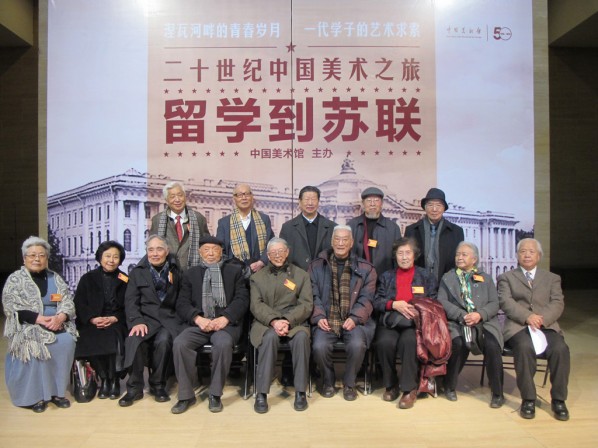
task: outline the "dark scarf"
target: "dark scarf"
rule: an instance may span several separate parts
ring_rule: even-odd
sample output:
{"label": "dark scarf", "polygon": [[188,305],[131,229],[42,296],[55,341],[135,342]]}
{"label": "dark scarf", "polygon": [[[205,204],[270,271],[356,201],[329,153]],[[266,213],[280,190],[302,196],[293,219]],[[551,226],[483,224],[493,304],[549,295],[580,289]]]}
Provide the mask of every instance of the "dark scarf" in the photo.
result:
{"label": "dark scarf", "polygon": [[349,313],[350,301],[350,281],[351,277],[350,268],[350,258],[344,259],[344,265],[339,279],[339,263],[333,252],[330,254],[329,261],[332,271],[331,298],[330,315],[328,319],[329,324],[333,332],[338,336],[340,336],[342,325],[347,318]]}
{"label": "dark scarf", "polygon": [[170,265],[168,261],[166,261],[159,271],[152,265],[148,262],[150,266],[150,271],[156,292],[161,303],[166,297],[168,288],[169,278],[169,272]]}

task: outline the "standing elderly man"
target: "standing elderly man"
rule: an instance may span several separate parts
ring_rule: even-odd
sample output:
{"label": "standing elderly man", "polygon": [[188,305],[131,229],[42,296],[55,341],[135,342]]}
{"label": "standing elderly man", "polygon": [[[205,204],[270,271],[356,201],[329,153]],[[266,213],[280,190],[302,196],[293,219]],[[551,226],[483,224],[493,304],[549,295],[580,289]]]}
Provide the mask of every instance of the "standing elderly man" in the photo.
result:
{"label": "standing elderly man", "polygon": [[301,214],[283,224],[280,233],[280,237],[286,240],[290,248],[290,254],[289,258],[290,262],[303,269],[307,270],[309,262],[316,258],[319,253],[330,248],[332,233],[335,223],[318,213],[319,204],[321,192],[316,186],[304,186],[299,193],[299,206]]}
{"label": "standing elderly man", "polygon": [[278,348],[281,340],[288,342],[291,350],[293,362],[295,394],[294,409],[300,411],[307,409],[306,389],[308,383],[310,348],[309,327],[308,320],[313,308],[312,290],[309,275],[303,270],[288,262],[289,249],[286,241],[280,238],[274,238],[268,242],[267,251],[269,262],[266,268],[258,272],[250,277],[250,308],[254,318],[250,333],[251,344],[258,349],[256,388],[256,400],[253,409],[258,413],[266,413],[268,409],[267,397],[274,374],[275,362],[277,358]]}
{"label": "standing elderly man", "polygon": [[425,212],[425,217],[405,228],[405,236],[414,238],[421,249],[420,255],[415,261],[416,265],[427,269],[435,276],[439,285],[443,275],[455,267],[455,254],[458,244],[464,240],[464,233],[461,227],[445,219],[443,215],[449,207],[445,199],[445,193],[437,188],[431,188],[421,201],[421,205]]}
{"label": "standing elderly man", "polygon": [[243,274],[243,265],[234,259],[222,260],[222,250],[223,242],[214,237],[207,235],[201,238],[199,242],[200,265],[190,269],[185,273],[176,309],[180,317],[192,326],[186,329],[175,339],[173,351],[175,371],[178,383],[178,401],[171,411],[175,414],[181,414],[196,402],[193,386],[193,379],[197,377],[196,350],[206,344],[212,344],[212,357],[211,380],[209,390],[208,407],[211,412],[220,412],[223,408],[221,400],[225,381],[230,369],[233,355],[233,346],[242,338],[244,317],[249,305],[249,293]]}
{"label": "standing elderly man", "polygon": [[181,280],[181,272],[174,256],[170,255],[167,241],[161,236],[151,234],[146,243],[146,254],[131,271],[125,297],[125,312],[129,333],[125,341],[125,358],[124,367],[129,369],[129,377],[127,381],[127,392],[118,402],[120,406],[126,407],[143,398],[144,379],[143,372],[148,354],[151,361],[149,380],[150,392],[159,403],[171,400],[165,388],[168,373],[172,367],[172,351],[173,341],[184,328],[184,324],[175,311]]}
{"label": "standing elderly man", "polygon": [[500,305],[506,316],[503,332],[506,343],[513,351],[517,383],[523,401],[520,410],[521,418],[530,419],[535,417],[536,388],[534,382],[537,365],[536,354],[532,337],[544,336],[548,345],[545,350],[552,385],[551,392],[551,408],[557,420],[565,421],[569,419],[569,412],[566,406],[570,368],[570,353],[557,320],[562,315],[564,308],[564,299],[561,287],[561,280],[559,276],[537,267],[543,253],[540,243],[536,239],[527,238],[521,240],[517,246],[517,255],[519,267],[498,277],[498,290]]}
{"label": "standing elderly man", "polygon": [[363,212],[361,215],[350,220],[347,224],[351,227],[354,240],[353,251],[357,256],[365,259],[374,265],[377,275],[381,275],[388,270],[393,268],[393,264],[392,249],[394,242],[401,238],[401,232],[399,227],[396,223],[382,215],[382,211],[384,194],[379,188],[373,187],[368,187],[361,193]]}
{"label": "standing elderly man", "polygon": [[334,396],[335,373],[332,356],[333,344],[338,341],[344,341],[347,358],[343,380],[343,398],[350,402],[357,398],[355,384],[357,373],[363,361],[366,351],[374,336],[376,325],[371,317],[377,277],[376,272],[372,264],[363,259],[351,254],[353,243],[351,227],[339,225],[334,228],[331,243],[331,248],[320,253],[319,257],[310,264],[309,269],[314,300],[314,307],[311,318],[313,341],[313,356],[323,377],[322,396],[328,398]]}
{"label": "standing elderly man", "polygon": [[206,219],[202,214],[186,206],[186,196],[184,188],[181,183],[174,181],[165,185],[163,189],[163,196],[167,204],[166,209],[156,215],[152,219],[150,234],[164,237],[168,243],[171,254],[177,257],[180,268],[184,271],[199,264],[198,241],[204,235],[209,235]]}
{"label": "standing elderly man", "polygon": [[249,270],[248,274],[256,272],[263,268],[268,262],[266,247],[269,240],[274,237],[269,216],[254,209],[254,197],[250,186],[246,184],[238,184],[233,191],[233,200],[236,206],[231,214],[222,218],[218,221],[217,238],[224,242],[224,258],[235,258],[243,262]]}

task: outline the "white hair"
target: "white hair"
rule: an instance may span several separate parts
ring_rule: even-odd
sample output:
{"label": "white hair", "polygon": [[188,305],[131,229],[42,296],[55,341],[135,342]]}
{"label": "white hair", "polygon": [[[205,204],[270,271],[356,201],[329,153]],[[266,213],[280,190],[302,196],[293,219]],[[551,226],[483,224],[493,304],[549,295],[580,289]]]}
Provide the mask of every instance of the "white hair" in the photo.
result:
{"label": "white hair", "polygon": [[169,191],[170,190],[176,187],[180,188],[182,191],[184,195],[185,193],[185,189],[183,185],[180,182],[176,181],[171,181],[164,186],[162,190],[164,200],[167,200]]}
{"label": "white hair", "polygon": [[23,242],[22,247],[22,254],[24,258],[29,248],[34,246],[38,246],[43,247],[45,251],[47,256],[49,256],[51,248],[48,242],[40,237],[34,236],[30,236]]}
{"label": "white hair", "polygon": [[543,250],[541,244],[537,239],[531,238],[525,238],[523,239],[522,239],[518,242],[516,247],[516,251],[519,252],[520,246],[525,242],[534,242],[541,257],[543,257]]}
{"label": "white hair", "polygon": [[461,246],[465,246],[471,249],[476,259],[475,265],[476,267],[479,261],[479,251],[477,247],[474,243],[465,241],[461,241],[458,245],[456,250],[458,251]]}
{"label": "white hair", "polygon": [[343,230],[348,231],[351,235],[352,239],[353,238],[352,231],[351,227],[347,225],[337,225],[333,228],[332,237],[333,238],[337,231],[341,231]]}
{"label": "white hair", "polygon": [[270,240],[269,241],[267,245],[267,251],[269,251],[271,247],[272,246],[279,243],[284,245],[288,250],[289,246],[286,240],[282,238],[276,237],[275,237]]}

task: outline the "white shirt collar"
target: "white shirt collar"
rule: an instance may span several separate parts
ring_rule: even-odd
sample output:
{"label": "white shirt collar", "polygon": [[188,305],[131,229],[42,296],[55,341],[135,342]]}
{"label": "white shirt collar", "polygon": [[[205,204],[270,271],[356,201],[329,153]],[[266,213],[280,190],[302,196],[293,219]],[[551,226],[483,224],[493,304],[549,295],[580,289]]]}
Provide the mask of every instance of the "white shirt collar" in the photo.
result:
{"label": "white shirt collar", "polygon": [[532,269],[533,270],[528,271],[524,269],[524,268],[520,266],[520,268],[524,275],[525,277],[526,272],[530,272],[531,278],[534,279],[536,274],[537,266]]}

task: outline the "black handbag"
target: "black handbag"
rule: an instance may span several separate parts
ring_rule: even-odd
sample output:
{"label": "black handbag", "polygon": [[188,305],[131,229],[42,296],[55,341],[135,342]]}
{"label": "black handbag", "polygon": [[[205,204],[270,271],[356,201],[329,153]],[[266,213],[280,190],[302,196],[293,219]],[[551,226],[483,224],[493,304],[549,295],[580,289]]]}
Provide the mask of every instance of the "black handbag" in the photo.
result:
{"label": "black handbag", "polygon": [[471,341],[467,336],[464,331],[464,326],[462,326],[462,333],[464,334],[464,338],[466,346],[470,351],[474,355],[482,355],[484,351],[483,323],[479,322],[476,326],[469,327],[471,334]]}
{"label": "black handbag", "polygon": [[72,381],[73,389],[72,394],[78,403],[86,403],[91,401],[96,395],[98,388],[97,377],[95,372],[88,361],[84,360],[75,360],[73,364],[72,373]]}
{"label": "black handbag", "polygon": [[393,329],[403,329],[410,328],[415,326],[413,319],[409,319],[399,312],[395,310],[387,311],[383,314],[382,319],[382,323],[386,328]]}

